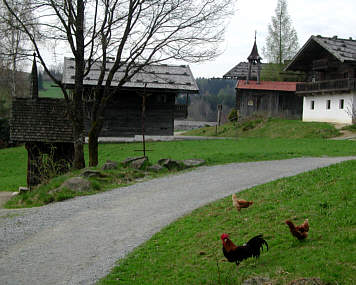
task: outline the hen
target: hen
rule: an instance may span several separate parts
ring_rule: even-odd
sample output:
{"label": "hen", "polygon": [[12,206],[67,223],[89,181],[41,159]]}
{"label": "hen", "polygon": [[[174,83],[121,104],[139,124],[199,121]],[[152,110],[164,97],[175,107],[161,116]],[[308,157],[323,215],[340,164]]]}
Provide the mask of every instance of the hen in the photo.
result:
{"label": "hen", "polygon": [[252,201],[248,201],[241,199],[237,199],[236,194],[232,194],[233,207],[234,205],[239,212],[241,209],[242,208],[247,208],[254,203]]}
{"label": "hen", "polygon": [[259,258],[261,249],[263,250],[263,245],[267,245],[266,246],[268,252],[268,246],[267,242],[263,239],[262,235],[258,235],[252,238],[245,244],[241,246],[237,246],[229,239],[229,235],[225,233],[221,235],[221,239],[223,244],[223,253],[229,262],[235,262],[238,267],[239,263],[245,259],[252,257]]}
{"label": "hen", "polygon": [[307,218],[302,225],[298,226],[295,226],[292,221],[288,220],[285,221],[285,222],[289,227],[291,234],[297,238],[298,240],[302,240],[306,238],[308,235],[309,227],[309,223]]}

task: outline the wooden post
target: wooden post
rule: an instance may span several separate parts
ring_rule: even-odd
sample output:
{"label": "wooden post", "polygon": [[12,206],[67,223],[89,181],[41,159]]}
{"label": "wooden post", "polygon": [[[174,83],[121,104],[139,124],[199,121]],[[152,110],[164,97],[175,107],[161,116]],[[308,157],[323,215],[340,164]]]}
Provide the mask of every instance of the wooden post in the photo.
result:
{"label": "wooden post", "polygon": [[218,112],[217,117],[216,133],[217,136],[217,130],[219,125],[220,127],[221,118],[222,108],[222,104],[218,104],[217,107]]}
{"label": "wooden post", "polygon": [[146,90],[147,82],[144,87],[144,93],[142,97],[142,134],[143,152],[145,158],[146,156],[145,139],[145,128],[144,124],[145,118],[146,100]]}

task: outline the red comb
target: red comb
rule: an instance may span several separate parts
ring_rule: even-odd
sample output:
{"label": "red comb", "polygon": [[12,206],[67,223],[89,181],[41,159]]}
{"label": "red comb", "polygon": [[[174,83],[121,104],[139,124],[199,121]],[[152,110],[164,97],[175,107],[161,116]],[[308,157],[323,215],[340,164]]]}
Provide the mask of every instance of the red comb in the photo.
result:
{"label": "red comb", "polygon": [[221,236],[222,241],[223,240],[229,237],[229,235],[225,233],[224,232]]}

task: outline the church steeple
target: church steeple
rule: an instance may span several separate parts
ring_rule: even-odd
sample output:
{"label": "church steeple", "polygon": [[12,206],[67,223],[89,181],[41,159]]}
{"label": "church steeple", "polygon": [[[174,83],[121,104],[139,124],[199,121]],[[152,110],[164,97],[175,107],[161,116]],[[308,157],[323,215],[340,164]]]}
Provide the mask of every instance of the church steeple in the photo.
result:
{"label": "church steeple", "polygon": [[255,33],[255,39],[253,47],[251,53],[248,57],[248,72],[246,81],[247,85],[251,76],[252,65],[256,65],[257,63],[257,84],[261,83],[260,82],[260,78],[261,62],[262,58],[259,56],[256,41],[256,30]]}

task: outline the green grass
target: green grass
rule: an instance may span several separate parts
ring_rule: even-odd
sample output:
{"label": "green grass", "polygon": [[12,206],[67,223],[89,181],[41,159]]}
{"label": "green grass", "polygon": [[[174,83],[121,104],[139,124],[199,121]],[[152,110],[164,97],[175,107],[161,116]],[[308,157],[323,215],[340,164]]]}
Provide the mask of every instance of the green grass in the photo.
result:
{"label": "green grass", "polygon": [[[253,138],[241,138],[239,139],[213,140],[189,141],[159,142],[147,142],[147,148],[153,151],[148,152],[149,159],[152,163],[156,163],[160,158],[170,158],[180,160],[190,158],[200,158],[205,159],[208,165],[212,165],[235,162],[256,161],[278,159],[283,159],[306,156],[337,156],[356,155],[356,141],[340,141],[317,139],[283,139]],[[26,185],[27,153],[24,147],[0,149],[0,191],[16,191],[18,187]],[[143,148],[140,143],[121,143],[119,144],[99,144],[99,168],[106,160],[123,161],[125,158],[142,155],[143,154],[134,150]],[[87,149],[86,145],[86,160],[88,163]]]}
{"label": "green grass", "polygon": [[[152,236],[150,240],[137,248],[125,258],[121,260],[108,276],[100,281],[100,285],[120,284],[241,284],[243,280],[255,276],[264,276],[270,278],[273,284],[287,284],[292,280],[304,277],[319,277],[327,284],[355,284],[356,273],[356,160],[343,163],[261,185],[239,193],[238,197],[254,201],[253,206],[238,213],[233,207],[230,196],[201,208],[178,220]],[[263,252],[258,260],[250,259],[243,261],[237,272],[235,264],[226,262],[221,250],[222,246],[219,237],[224,232],[229,233],[232,240],[237,244],[242,244],[255,235],[263,233],[270,247],[268,252]],[[292,237],[284,221],[290,219],[297,223],[303,222],[305,218],[309,218],[310,230],[308,238],[301,242]]]}
{"label": "green grass", "polygon": [[43,81],[43,86],[44,90],[40,90],[39,92],[39,96],[41,97],[58,98],[64,98],[61,89],[58,87],[53,86],[56,85],[51,81]]}
{"label": "green grass", "polygon": [[340,135],[339,131],[332,125],[327,123],[311,122],[303,122],[299,120],[288,120],[277,118],[268,118],[259,117],[242,122],[237,123],[229,123],[219,126],[216,135],[216,127],[207,127],[187,132],[183,135],[213,136],[224,137],[256,137],[279,138],[328,138]]}
{"label": "green grass", "polygon": [[342,130],[348,130],[354,132],[356,132],[356,124],[352,124],[354,125],[349,125],[342,128]]}

